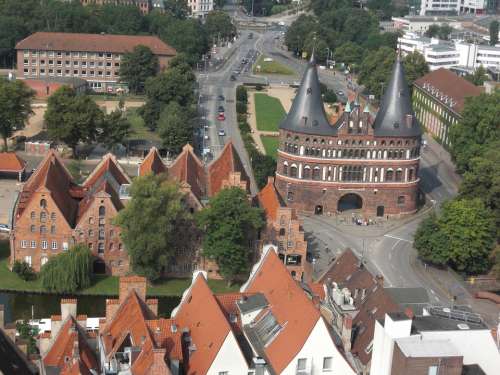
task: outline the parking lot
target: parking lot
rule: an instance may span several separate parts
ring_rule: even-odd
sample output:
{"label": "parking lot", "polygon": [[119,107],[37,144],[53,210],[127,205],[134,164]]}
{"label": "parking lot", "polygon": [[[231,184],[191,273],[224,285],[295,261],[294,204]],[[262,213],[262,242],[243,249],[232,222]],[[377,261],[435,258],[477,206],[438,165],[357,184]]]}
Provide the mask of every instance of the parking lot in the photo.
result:
{"label": "parking lot", "polygon": [[17,195],[20,190],[22,186],[17,180],[13,179],[0,179],[0,224],[10,224],[9,220],[14,206]]}

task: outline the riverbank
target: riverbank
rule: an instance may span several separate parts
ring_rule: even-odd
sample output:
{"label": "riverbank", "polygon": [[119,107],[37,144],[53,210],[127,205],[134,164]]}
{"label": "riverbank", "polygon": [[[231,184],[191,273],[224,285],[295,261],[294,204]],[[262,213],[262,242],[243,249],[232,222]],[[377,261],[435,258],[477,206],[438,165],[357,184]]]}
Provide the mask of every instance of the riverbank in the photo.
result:
{"label": "riverbank", "polygon": [[[40,279],[29,281],[24,281],[8,269],[9,245],[8,241],[0,241],[0,291],[25,293],[48,294],[54,294],[47,291],[42,287]],[[118,288],[119,278],[115,276],[98,275],[94,275],[91,286],[75,293],[76,296],[80,295],[85,296],[104,296],[113,297],[118,296]],[[191,279],[167,279],[153,285],[148,285],[147,290],[147,295],[151,297],[157,297],[182,296],[183,292],[191,285]],[[216,293],[223,293],[237,290],[239,285],[233,285],[229,288],[224,280],[208,280],[209,287]]]}

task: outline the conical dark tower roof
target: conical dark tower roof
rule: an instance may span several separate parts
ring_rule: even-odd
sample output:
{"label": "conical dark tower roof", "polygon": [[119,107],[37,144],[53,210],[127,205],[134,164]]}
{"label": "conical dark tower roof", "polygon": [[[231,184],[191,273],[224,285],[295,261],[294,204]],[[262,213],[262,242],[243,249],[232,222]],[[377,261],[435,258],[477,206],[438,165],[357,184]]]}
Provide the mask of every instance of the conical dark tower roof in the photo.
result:
{"label": "conical dark tower roof", "polygon": [[324,105],[321,96],[320,84],[318,77],[315,59],[313,53],[303,76],[300,86],[292,104],[290,111],[286,117],[280,125],[280,128],[283,129],[306,134],[330,136],[336,134],[336,129],[329,123],[324,109]]}
{"label": "conical dark tower roof", "polygon": [[412,109],[410,93],[407,81],[405,77],[404,68],[400,57],[398,56],[394,64],[390,80],[387,88],[383,96],[380,108],[376,116],[373,126],[375,136],[405,137],[418,136],[422,134],[421,128]]}

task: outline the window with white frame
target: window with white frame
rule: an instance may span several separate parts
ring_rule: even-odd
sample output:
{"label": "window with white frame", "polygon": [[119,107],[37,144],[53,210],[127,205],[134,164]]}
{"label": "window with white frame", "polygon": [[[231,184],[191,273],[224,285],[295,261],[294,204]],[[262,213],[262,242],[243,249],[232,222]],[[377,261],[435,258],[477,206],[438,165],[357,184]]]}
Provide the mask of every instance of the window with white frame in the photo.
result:
{"label": "window with white frame", "polygon": [[32,264],[32,257],[30,256],[26,256],[25,255],[24,260],[30,267]]}
{"label": "window with white frame", "polygon": [[30,245],[32,245],[29,247],[33,248],[36,248],[36,241],[32,240]]}
{"label": "window with white frame", "polygon": [[21,243],[21,248],[27,248],[28,246],[28,241],[26,240],[22,240]]}
{"label": "window with white frame", "polygon": [[323,360],[323,371],[332,371],[333,369],[333,358],[331,357],[324,357]]}
{"label": "window with white frame", "polygon": [[46,240],[42,240],[41,243],[41,248],[43,249],[47,249],[48,247],[48,241]]}
{"label": "window with white frame", "polygon": [[51,249],[53,250],[57,250],[58,246],[57,241],[52,241],[51,244]]}
{"label": "window with white frame", "polygon": [[302,374],[305,370],[306,372],[307,364],[307,359],[305,358],[299,358],[297,362],[297,374]]}

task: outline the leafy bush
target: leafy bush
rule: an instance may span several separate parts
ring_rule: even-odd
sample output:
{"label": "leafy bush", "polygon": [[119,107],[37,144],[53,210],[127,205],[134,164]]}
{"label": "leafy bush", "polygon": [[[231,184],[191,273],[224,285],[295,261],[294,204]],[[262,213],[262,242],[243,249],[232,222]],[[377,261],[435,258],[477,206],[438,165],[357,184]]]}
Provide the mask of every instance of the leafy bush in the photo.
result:
{"label": "leafy bush", "polygon": [[92,256],[90,251],[87,246],[80,244],[73,247],[68,251],[50,258],[48,262],[42,267],[41,274],[42,286],[49,291],[60,293],[72,293],[78,290],[90,286],[91,280],[91,270]]}
{"label": "leafy bush", "polygon": [[262,91],[264,88],[261,84],[257,84],[255,87],[256,90],[258,91]]}
{"label": "leafy bush", "polygon": [[242,102],[237,102],[236,105],[236,112],[239,114],[246,114],[247,112],[247,104]]}
{"label": "leafy bush", "polygon": [[237,87],[236,94],[236,100],[240,102],[247,103],[248,99],[248,94],[247,90],[245,86],[240,85],[240,86]]}
{"label": "leafy bush", "polygon": [[250,126],[247,121],[243,121],[238,123],[240,131],[243,133],[250,133],[251,131],[251,130]]}
{"label": "leafy bush", "polygon": [[35,279],[36,275],[32,267],[27,263],[23,261],[15,261],[13,267],[13,272],[17,274],[20,278],[26,281],[30,281]]}
{"label": "leafy bush", "polygon": [[237,121],[238,123],[242,122],[246,122],[247,118],[247,114],[237,114]]}

